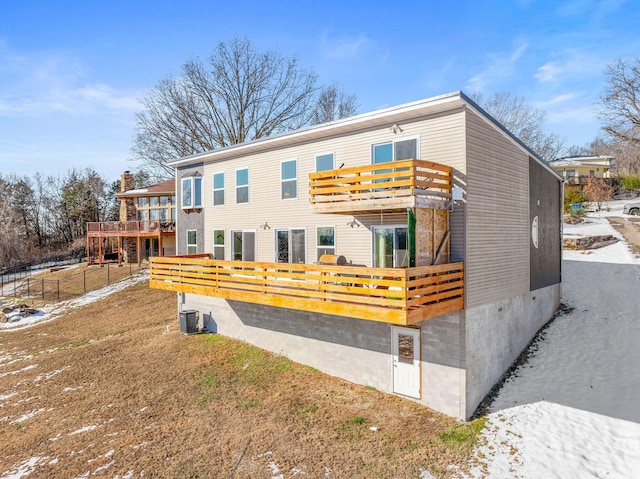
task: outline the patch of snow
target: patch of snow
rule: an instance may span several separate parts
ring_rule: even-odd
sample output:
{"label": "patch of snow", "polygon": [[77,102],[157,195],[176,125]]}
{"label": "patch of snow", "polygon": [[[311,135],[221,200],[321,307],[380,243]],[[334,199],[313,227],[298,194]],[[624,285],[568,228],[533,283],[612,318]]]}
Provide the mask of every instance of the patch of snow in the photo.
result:
{"label": "patch of snow", "polygon": [[34,379],[34,383],[42,380],[49,380],[49,379],[66,370],[71,368],[71,366],[69,365],[58,370],[54,370],[44,374],[40,375],[39,375]]}
{"label": "patch of snow", "polygon": [[128,287],[148,279],[148,272],[130,277],[125,280],[108,285],[98,290],[90,292],[81,297],[45,306],[37,313],[14,322],[0,323],[0,332],[8,330],[20,330],[32,327],[37,324],[45,323],[54,320],[62,313],[75,308],[86,305],[120,291]]}
{"label": "patch of snow", "polygon": [[115,465],[115,460],[97,468],[93,473],[93,475],[95,475],[99,472],[103,470],[105,470],[112,466],[114,463]]}
{"label": "patch of snow", "polygon": [[25,371],[27,371],[37,367],[38,365],[36,364],[32,364],[34,365],[30,365],[18,370],[6,372],[4,373],[0,373],[0,378],[11,375],[15,375]]}
{"label": "patch of snow", "polygon": [[77,430],[70,433],[69,434],[70,436],[93,430],[94,430],[100,426],[98,425],[88,425],[90,426],[85,426]]}
{"label": "patch of snow", "polygon": [[[544,337],[535,344],[527,361],[516,369],[500,390],[488,413],[488,422],[475,453],[477,464],[473,466],[469,478],[518,478],[523,479],[552,478],[624,478],[639,477],[640,465],[640,409],[637,404],[640,387],[640,280],[639,261],[629,251],[624,241],[585,254],[564,250],[562,300],[574,310],[556,318],[545,331]],[[610,234],[621,237],[606,220],[606,216],[620,215],[623,202],[607,211],[588,215],[588,224],[565,225],[563,234],[579,236]]]}
{"label": "patch of snow", "polygon": [[17,466],[14,466],[14,468],[4,473],[0,477],[2,479],[18,479],[26,477],[30,475],[34,471],[36,467],[45,463],[49,460],[48,456],[41,457],[35,456]]}

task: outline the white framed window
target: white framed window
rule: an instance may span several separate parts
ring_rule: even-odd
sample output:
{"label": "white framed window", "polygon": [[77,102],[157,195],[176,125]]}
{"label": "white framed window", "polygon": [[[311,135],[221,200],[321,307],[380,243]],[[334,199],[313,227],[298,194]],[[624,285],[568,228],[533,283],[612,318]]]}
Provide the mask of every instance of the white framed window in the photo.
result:
{"label": "white framed window", "polygon": [[248,168],[245,168],[236,170],[236,203],[249,203],[249,175]]}
{"label": "white framed window", "polygon": [[306,263],[306,229],[302,228],[289,228],[287,229],[276,229],[275,233],[276,247],[276,262],[281,263],[297,263],[302,264]]}
{"label": "white framed window", "polygon": [[182,186],[182,208],[187,209],[202,208],[202,177],[190,177],[188,178],[182,178],[181,182]]}
{"label": "white framed window", "polygon": [[213,242],[214,246],[213,247],[214,259],[219,260],[224,260],[225,244],[225,233],[223,229],[218,230],[213,230]]}
{"label": "white framed window", "polygon": [[326,153],[328,154],[316,155],[316,172],[330,170],[334,169],[334,153]]}
{"label": "white framed window", "polygon": [[256,252],[255,239],[256,234],[254,230],[232,230],[231,233],[232,246],[231,259],[237,261],[255,261],[255,250]]}
{"label": "white framed window", "polygon": [[213,205],[224,205],[225,195],[225,181],[224,172],[213,174]]}
{"label": "white framed window", "polygon": [[316,229],[317,262],[319,261],[321,256],[325,254],[334,255],[336,250],[335,247],[335,226],[317,226]]}
{"label": "white framed window", "polygon": [[417,137],[413,137],[409,138],[404,138],[383,143],[372,145],[372,164],[377,164],[408,159],[419,159],[419,143]]}
{"label": "white framed window", "polygon": [[187,230],[186,232],[186,236],[187,254],[196,254],[197,252],[197,230]]}
{"label": "white framed window", "polygon": [[297,160],[290,160],[281,162],[281,199],[293,199],[297,197]]}

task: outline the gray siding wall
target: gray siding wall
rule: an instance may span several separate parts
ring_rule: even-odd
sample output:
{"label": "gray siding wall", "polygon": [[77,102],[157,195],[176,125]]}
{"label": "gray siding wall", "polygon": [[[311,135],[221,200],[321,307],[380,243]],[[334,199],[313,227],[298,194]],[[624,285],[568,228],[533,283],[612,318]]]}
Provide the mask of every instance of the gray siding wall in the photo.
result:
{"label": "gray siding wall", "polygon": [[[362,226],[353,228],[347,225],[353,215],[319,214],[312,213],[309,198],[309,173],[315,172],[315,155],[333,153],[336,167],[362,166],[371,164],[371,149],[373,144],[418,137],[420,158],[451,166],[461,172],[464,168],[464,113],[461,108],[450,112],[438,114],[401,124],[402,133],[393,134],[387,126],[324,139],[256,154],[205,163],[204,168],[204,180],[205,252],[213,252],[213,229],[225,229],[225,259],[231,259],[231,230],[240,229],[254,230],[256,234],[256,260],[270,262],[275,260],[275,230],[279,228],[305,228],[307,232],[307,263],[316,262],[316,226],[334,226],[336,233],[336,252],[357,264],[371,265],[373,260],[371,227],[375,224],[406,224],[406,214],[356,216]],[[281,161],[297,159],[297,198],[281,200]],[[235,204],[235,171],[241,168],[249,168],[249,204]],[[220,172],[225,173],[225,205],[213,207],[213,175]],[[458,231],[454,231],[456,244],[461,244],[463,240]],[[266,221],[270,229],[260,228]]]}
{"label": "gray siding wall", "polygon": [[537,245],[531,240],[530,253],[531,270],[530,277],[530,290],[534,290],[560,282],[561,276],[561,258],[562,254],[561,237],[561,193],[562,183],[545,168],[534,160],[530,158],[530,224],[537,220]]}
{"label": "gray siding wall", "polygon": [[182,204],[182,178],[190,177],[199,173],[201,176],[204,168],[202,164],[186,167],[178,168],[176,172],[176,199],[177,203],[176,212],[176,255],[182,255],[187,253],[186,240],[187,230],[197,230],[197,253],[205,253],[204,216],[203,209],[198,212],[191,210],[184,210],[181,208]]}
{"label": "gray siding wall", "polygon": [[466,308],[472,308],[529,292],[529,258],[530,238],[529,215],[529,156],[510,139],[472,111],[467,109],[466,123],[467,135],[466,245],[465,272]]}

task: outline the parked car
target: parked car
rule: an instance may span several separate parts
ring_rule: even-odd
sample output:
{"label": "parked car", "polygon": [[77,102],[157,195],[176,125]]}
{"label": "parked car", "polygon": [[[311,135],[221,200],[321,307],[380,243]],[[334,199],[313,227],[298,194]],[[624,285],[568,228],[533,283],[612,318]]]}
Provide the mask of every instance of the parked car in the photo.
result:
{"label": "parked car", "polygon": [[623,214],[637,215],[635,216],[640,215],[640,202],[633,202],[624,205]]}

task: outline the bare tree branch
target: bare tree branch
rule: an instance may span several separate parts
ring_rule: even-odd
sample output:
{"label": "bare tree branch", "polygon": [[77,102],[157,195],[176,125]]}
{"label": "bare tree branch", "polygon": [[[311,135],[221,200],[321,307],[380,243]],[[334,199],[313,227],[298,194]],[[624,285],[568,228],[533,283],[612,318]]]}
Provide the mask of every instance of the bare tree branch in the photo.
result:
{"label": "bare tree branch", "polygon": [[563,148],[564,141],[555,134],[546,132],[544,128],[546,113],[526,103],[523,98],[508,92],[498,92],[486,98],[480,93],[476,92],[470,95],[472,99],[519,139],[541,157],[546,162],[552,161],[558,157]]}
{"label": "bare tree branch", "polygon": [[316,75],[300,67],[296,59],[283,57],[273,52],[256,52],[248,40],[235,38],[227,43],[220,42],[206,63],[199,60],[190,60],[183,66],[181,76],[165,78],[141,100],[144,110],[137,115],[137,126],[132,151],[135,158],[152,170],[151,175],[156,177],[169,176],[173,173],[166,163],[178,158],[299,128],[310,121],[315,108]]}
{"label": "bare tree branch", "polygon": [[640,145],[640,57],[632,61],[619,58],[609,65],[605,72],[608,82],[606,89],[600,99],[600,117],[603,122],[603,130],[613,138],[638,145]]}

